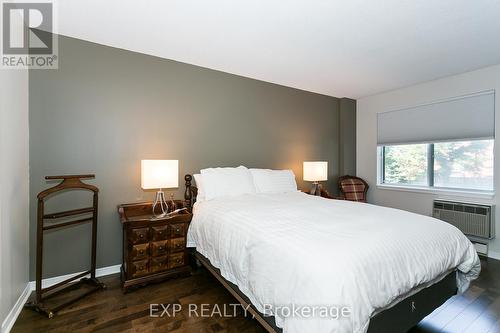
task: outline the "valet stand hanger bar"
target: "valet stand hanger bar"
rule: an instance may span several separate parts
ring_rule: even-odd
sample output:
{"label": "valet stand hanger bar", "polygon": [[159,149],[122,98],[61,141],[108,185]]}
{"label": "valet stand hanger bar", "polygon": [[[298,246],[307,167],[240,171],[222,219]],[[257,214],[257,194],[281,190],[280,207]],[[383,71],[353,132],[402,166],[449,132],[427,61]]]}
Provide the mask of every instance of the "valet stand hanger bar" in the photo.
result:
{"label": "valet stand hanger bar", "polygon": [[[43,191],[38,194],[37,229],[36,279],[36,285],[35,300],[26,304],[26,307],[46,315],[48,318],[52,318],[61,309],[74,303],[79,300],[96,291],[105,288],[105,285],[96,278],[96,252],[97,230],[98,202],[98,195],[99,189],[92,185],[84,183],[80,179],[90,179],[96,177],[91,174],[81,175],[45,176],[45,180],[62,180],[59,184],[55,186]],[[58,229],[88,222],[92,223],[91,265],[90,269],[49,287],[42,288],[42,282],[44,231]],[[85,190],[93,192],[93,203],[91,207],[69,210],[55,213],[45,214],[45,199],[49,196],[67,190]],[[45,301],[69,288],[73,289],[81,284],[86,284],[92,287],[79,295],[67,300],[61,304],[49,307]],[[61,218],[74,216],[83,214],[91,214],[91,216],[71,221],[50,224],[46,225],[44,220],[55,220]],[[90,275],[90,278],[85,276]]]}

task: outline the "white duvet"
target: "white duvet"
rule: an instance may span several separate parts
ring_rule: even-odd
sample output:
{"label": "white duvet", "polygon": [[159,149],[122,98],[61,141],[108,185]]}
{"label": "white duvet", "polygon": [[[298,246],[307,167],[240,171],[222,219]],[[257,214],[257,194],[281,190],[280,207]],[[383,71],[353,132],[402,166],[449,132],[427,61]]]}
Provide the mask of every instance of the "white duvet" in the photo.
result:
{"label": "white duvet", "polygon": [[188,232],[188,246],[194,247],[219,269],[224,277],[238,286],[259,311],[268,313],[271,305],[274,309],[307,307],[314,308],[350,308],[350,316],[336,319],[322,316],[290,315],[285,311],[275,313],[277,326],[283,328],[284,333],[366,332],[371,316],[424,287],[437,281],[456,268],[459,288],[463,292],[480,273],[480,262],[472,244],[460,231],[451,225],[436,219],[399,210],[366,204],[320,198],[297,192],[282,194],[252,194],[195,203],[194,216]]}

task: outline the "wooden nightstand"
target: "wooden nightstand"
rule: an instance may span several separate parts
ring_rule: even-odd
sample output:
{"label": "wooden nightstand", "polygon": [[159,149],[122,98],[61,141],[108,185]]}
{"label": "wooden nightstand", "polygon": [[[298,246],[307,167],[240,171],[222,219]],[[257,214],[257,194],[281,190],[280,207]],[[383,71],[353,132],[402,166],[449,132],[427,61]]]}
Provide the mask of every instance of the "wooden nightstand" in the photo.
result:
{"label": "wooden nightstand", "polygon": [[[145,203],[125,204],[117,206],[123,229],[123,260],[121,270],[122,289],[125,293],[131,286],[144,285],[150,282],[157,282],[169,277],[184,274],[189,274],[191,270],[188,259],[188,252],[186,248],[186,240],[187,232],[192,215],[186,210],[172,216],[158,219],[152,217],[152,202]],[[175,200],[176,209],[184,207],[184,202]],[[170,212],[173,207],[169,207]]]}
{"label": "wooden nightstand", "polygon": [[[324,198],[333,199],[342,200],[345,198],[338,196],[334,196],[330,195],[328,191],[322,188],[321,189],[320,196]],[[310,194],[310,191],[306,190],[303,190],[304,193],[309,194]]]}

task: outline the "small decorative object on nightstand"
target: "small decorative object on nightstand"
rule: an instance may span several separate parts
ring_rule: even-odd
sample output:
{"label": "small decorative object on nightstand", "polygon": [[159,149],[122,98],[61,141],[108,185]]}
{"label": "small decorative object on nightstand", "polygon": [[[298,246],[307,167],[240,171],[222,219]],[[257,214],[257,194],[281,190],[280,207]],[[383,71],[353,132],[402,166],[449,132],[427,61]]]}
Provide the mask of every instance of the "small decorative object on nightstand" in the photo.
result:
{"label": "small decorative object on nightstand", "polygon": [[328,162],[324,161],[318,161],[314,162],[306,161],[303,164],[303,177],[304,181],[313,181],[313,186],[309,194],[320,196],[322,191],[321,185],[318,181],[326,181],[328,178]]}
{"label": "small decorative object on nightstand", "polygon": [[186,237],[189,224],[193,215],[188,212],[183,201],[174,200],[175,207],[168,207],[173,212],[161,217],[154,216],[161,211],[159,206],[152,212],[153,202],[118,205],[118,211],[123,229],[123,261],[121,271],[122,288],[125,293],[131,286],[144,285],[150,282],[160,281],[169,277],[190,273],[191,269],[188,263],[188,252],[186,248]]}

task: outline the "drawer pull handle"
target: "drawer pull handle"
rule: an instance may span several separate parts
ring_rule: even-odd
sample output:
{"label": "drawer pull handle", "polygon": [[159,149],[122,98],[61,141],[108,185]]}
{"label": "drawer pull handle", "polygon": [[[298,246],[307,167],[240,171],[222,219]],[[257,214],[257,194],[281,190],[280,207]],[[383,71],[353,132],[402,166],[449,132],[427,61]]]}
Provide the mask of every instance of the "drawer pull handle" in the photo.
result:
{"label": "drawer pull handle", "polygon": [[180,228],[178,228],[175,230],[177,234],[178,233],[180,232]]}
{"label": "drawer pull handle", "polygon": [[141,250],[140,249],[139,254],[143,254],[144,252],[145,251]]}
{"label": "drawer pull handle", "polygon": [[159,235],[162,235],[163,233],[163,231],[159,231]]}
{"label": "drawer pull handle", "polygon": [[181,263],[181,260],[180,259],[176,259],[175,262],[177,263]]}
{"label": "drawer pull handle", "polygon": [[144,268],[145,267],[141,266],[139,268],[140,271],[144,270]]}
{"label": "drawer pull handle", "polygon": [[180,248],[181,247],[179,243],[175,244],[176,249],[177,248]]}
{"label": "drawer pull handle", "polygon": [[144,238],[144,234],[140,234],[139,236],[140,238]]}
{"label": "drawer pull handle", "polygon": [[162,251],[163,249],[162,245],[161,247],[160,245],[159,250]]}

